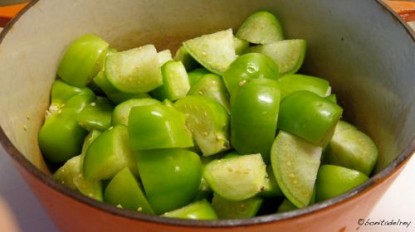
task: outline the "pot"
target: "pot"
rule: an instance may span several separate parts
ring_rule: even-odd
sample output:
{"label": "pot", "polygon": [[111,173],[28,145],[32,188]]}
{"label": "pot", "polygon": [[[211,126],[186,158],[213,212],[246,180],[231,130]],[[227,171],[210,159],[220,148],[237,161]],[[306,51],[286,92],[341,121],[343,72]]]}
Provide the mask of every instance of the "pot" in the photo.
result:
{"label": "pot", "polygon": [[[21,14],[10,23],[0,35],[0,107],[2,111],[0,118],[0,141],[20,172],[61,231],[292,231],[346,231],[359,229],[358,218],[365,218],[399,173],[415,149],[415,93],[412,88],[415,84],[414,71],[415,55],[415,44],[412,32],[393,11],[381,1],[375,0],[329,0],[303,1],[263,0],[253,1],[231,0],[226,1],[214,0],[159,0],[155,1],[135,0],[121,0],[57,1],[35,0],[30,3]],[[279,214],[274,214],[241,220],[194,221],[157,217],[124,210],[92,200],[66,188],[53,180],[38,148],[37,135],[49,102],[49,91],[55,77],[59,60],[68,44],[76,38],[86,33],[94,33],[102,37],[119,50],[125,49],[148,43],[155,43],[158,49],[170,48],[174,50],[185,39],[231,27],[236,28],[245,17],[258,9],[266,9],[276,14],[283,24],[287,38],[303,38],[307,40],[308,50],[303,72],[328,79],[345,111],[344,118],[356,125],[373,139],[378,146],[380,154],[374,175],[365,183],[337,197],[318,203],[306,208]]]}

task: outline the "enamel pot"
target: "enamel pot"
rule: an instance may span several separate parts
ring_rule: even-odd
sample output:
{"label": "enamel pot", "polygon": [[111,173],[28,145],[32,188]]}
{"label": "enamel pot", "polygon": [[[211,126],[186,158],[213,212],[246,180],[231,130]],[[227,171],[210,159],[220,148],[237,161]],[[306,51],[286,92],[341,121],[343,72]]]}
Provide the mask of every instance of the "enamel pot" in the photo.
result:
{"label": "enamel pot", "polygon": [[[311,1],[295,0],[152,0],[82,0],[60,1],[34,0],[2,31],[0,39],[0,141],[22,175],[60,230],[65,231],[266,231],[348,231],[358,229],[358,218],[365,218],[399,173],[415,149],[415,44],[412,32],[394,12],[380,0],[315,0]],[[315,204],[309,207],[285,213],[262,216],[243,220],[192,221],[158,217],[124,210],[92,200],[64,187],[52,179],[39,150],[37,135],[49,102],[49,92],[56,73],[59,60],[68,44],[76,38],[86,33],[94,33],[102,37],[119,50],[153,42],[158,49],[170,48],[174,50],[183,40],[202,34],[229,28],[237,28],[245,17],[258,9],[265,9],[275,13],[282,23],[287,38],[302,38],[307,40],[308,49],[303,72],[328,79],[345,111],[344,118],[355,124],[374,139],[380,152],[375,174],[364,184],[335,198]]]}

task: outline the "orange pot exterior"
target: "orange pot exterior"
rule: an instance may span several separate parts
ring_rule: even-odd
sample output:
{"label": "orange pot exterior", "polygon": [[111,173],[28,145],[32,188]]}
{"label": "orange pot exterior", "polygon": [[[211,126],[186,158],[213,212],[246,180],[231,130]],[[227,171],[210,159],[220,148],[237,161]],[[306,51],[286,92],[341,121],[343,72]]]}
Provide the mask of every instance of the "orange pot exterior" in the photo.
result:
{"label": "orange pot exterior", "polygon": [[406,22],[415,21],[415,2],[405,1],[386,1],[384,2],[388,5],[401,16]]}
{"label": "orange pot exterior", "polygon": [[365,219],[370,213],[372,209],[402,170],[404,163],[390,176],[378,182],[369,189],[347,200],[313,213],[278,221],[261,223],[254,225],[239,227],[196,227],[176,226],[151,222],[125,217],[101,210],[86,204],[60,192],[45,184],[26,169],[18,165],[17,166],[22,175],[42,203],[48,213],[56,224],[63,232],[84,231],[106,231],[110,232],[115,231],[119,232],[130,231],[155,232],[164,231],[172,232],[215,231],[253,232],[276,231],[306,231],[313,232],[336,231],[353,231],[359,229],[359,219]]}

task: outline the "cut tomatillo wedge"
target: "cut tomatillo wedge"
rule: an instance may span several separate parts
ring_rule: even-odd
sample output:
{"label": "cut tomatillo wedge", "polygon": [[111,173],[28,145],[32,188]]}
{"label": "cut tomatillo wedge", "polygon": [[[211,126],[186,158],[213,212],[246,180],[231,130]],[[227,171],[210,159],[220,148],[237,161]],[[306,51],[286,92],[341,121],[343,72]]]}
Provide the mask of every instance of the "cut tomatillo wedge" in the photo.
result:
{"label": "cut tomatillo wedge", "polygon": [[131,109],[136,106],[151,105],[157,104],[161,104],[161,102],[156,99],[150,98],[134,98],[125,101],[119,104],[114,108],[112,118],[112,124],[114,125],[121,124],[127,126],[128,126],[128,120]]}
{"label": "cut tomatillo wedge", "polygon": [[105,74],[110,83],[117,89],[123,92],[130,93],[143,93],[148,92],[162,85],[163,81],[157,51],[154,45],[150,44],[139,47],[108,55],[105,64]]}
{"label": "cut tomatillo wedge", "polygon": [[281,213],[290,211],[298,209],[298,207],[297,207],[286,198],[285,198],[279,206],[277,210],[277,213]]}
{"label": "cut tomatillo wedge", "polygon": [[166,50],[163,50],[157,53],[158,58],[159,62],[159,63],[161,66],[167,62],[168,61],[169,61],[173,60],[172,54],[170,50],[168,49],[164,49]]}
{"label": "cut tomatillo wedge", "polygon": [[192,70],[200,67],[200,65],[188,52],[184,46],[180,46],[177,50],[173,59],[173,60],[182,62],[186,69],[187,70]]}
{"label": "cut tomatillo wedge", "polygon": [[207,69],[214,73],[221,75],[228,67],[232,63],[236,56],[234,45],[234,39],[233,33],[231,28],[226,30],[220,31],[210,34],[206,34],[183,42],[183,46],[189,54],[203,66]]}
{"label": "cut tomatillo wedge", "polygon": [[318,172],[316,184],[316,201],[322,201],[334,197],[346,192],[368,180],[368,176],[361,172],[351,169],[335,165],[322,165]]}
{"label": "cut tomatillo wedge", "polygon": [[233,201],[227,200],[221,197],[217,194],[214,194],[212,201],[212,206],[218,216],[219,219],[242,219],[251,218],[256,216],[264,200],[260,197],[254,197],[239,201]]}
{"label": "cut tomatillo wedge", "polygon": [[204,75],[208,74],[210,74],[212,73],[208,70],[204,68],[198,68],[193,70],[188,73],[189,82],[192,88]]}
{"label": "cut tomatillo wedge", "polygon": [[89,147],[95,139],[99,137],[102,133],[102,131],[98,130],[93,130],[88,133],[88,134],[85,138],[82,146],[82,150],[80,156],[81,156],[80,161],[80,167],[82,173],[83,162],[85,155]]}
{"label": "cut tomatillo wedge", "polygon": [[89,181],[84,178],[82,174],[82,162],[83,156],[77,155],[70,159],[53,174],[53,178],[62,184],[73,190],[77,190],[86,196],[99,201],[103,201],[103,194],[102,183],[99,181]]}
{"label": "cut tomatillo wedge", "polygon": [[236,37],[247,41],[251,43],[258,44],[265,44],[277,41],[283,40],[283,32],[282,27],[279,21],[275,16],[275,15],[269,12],[265,11],[259,11],[252,14],[246,18],[242,24],[238,29],[236,33]]}
{"label": "cut tomatillo wedge", "polygon": [[182,62],[178,61],[172,61],[172,60],[165,63],[161,68],[163,79],[163,84],[159,87],[151,91],[151,95],[155,98],[162,101],[162,100],[166,99],[174,101],[187,95],[190,88],[190,84],[188,76],[185,68]]}
{"label": "cut tomatillo wedge", "polygon": [[275,137],[277,128],[278,117],[280,101],[280,92],[276,81],[267,79],[257,79],[251,81],[240,87],[232,97],[231,102],[231,144],[235,150],[242,154],[260,153],[266,163],[269,163],[269,157],[270,149]]}
{"label": "cut tomatillo wedge", "polygon": [[322,147],[314,145],[296,136],[280,130],[272,145],[271,152],[271,163],[273,171],[279,187],[284,194],[296,207],[301,208],[308,206],[312,197],[315,181],[320,164],[320,160],[322,152]]}
{"label": "cut tomatillo wedge", "polygon": [[206,74],[195,84],[192,86],[188,93],[188,95],[196,95],[205,96],[210,98],[216,101],[220,104],[226,109],[229,114],[230,112],[230,97],[222,78],[219,76],[215,74]]}
{"label": "cut tomatillo wedge", "polygon": [[302,65],[305,57],[306,51],[306,41],[302,39],[293,39],[291,40],[284,40],[266,44],[254,46],[250,48],[250,52],[256,52],[261,53],[267,55],[273,59],[278,66],[281,75],[294,73],[298,71]]}
{"label": "cut tomatillo wedge", "polygon": [[73,178],[73,182],[79,192],[86,196],[99,201],[103,201],[103,186],[102,181],[98,180],[87,180],[83,175],[83,163],[85,155],[89,147],[95,139],[99,137],[102,132],[99,130],[91,130],[85,138],[82,148],[82,153],[78,156],[80,157],[79,164],[78,172]]}
{"label": "cut tomatillo wedge", "polygon": [[84,195],[91,198],[102,202],[103,200],[103,186],[102,181],[88,180],[83,176],[82,171],[79,174],[73,178],[73,181],[78,191]]}
{"label": "cut tomatillo wedge", "polygon": [[164,213],[187,205],[196,195],[199,188],[201,177],[202,167],[199,155],[190,151],[182,149],[158,149],[154,150],[141,150],[136,153],[137,165],[139,172],[147,198],[156,214]]}
{"label": "cut tomatillo wedge", "polygon": [[102,131],[107,129],[111,126],[112,114],[114,106],[112,104],[107,98],[102,97],[98,97],[89,104],[85,106],[85,108],[80,112],[78,117],[78,121],[81,126],[89,131],[96,130],[102,130]]}
{"label": "cut tomatillo wedge", "polygon": [[214,100],[207,97],[199,96],[190,96],[190,95],[180,99],[174,104],[177,109],[185,114],[187,118],[186,121],[186,126],[191,132],[198,147],[202,152],[204,156],[212,155],[230,149],[229,138],[229,115],[224,107]]}
{"label": "cut tomatillo wedge", "polygon": [[231,96],[239,87],[254,79],[271,79],[275,80],[279,78],[279,71],[278,67],[273,60],[269,57],[263,54],[257,53],[248,53],[238,57],[229,67],[223,74],[223,79],[226,86]]}
{"label": "cut tomatillo wedge", "polygon": [[209,202],[205,199],[201,199],[203,200],[193,202],[185,206],[175,210],[167,212],[161,215],[161,216],[165,217],[176,218],[186,219],[199,220],[213,220],[218,219],[216,213]]}
{"label": "cut tomatillo wedge", "polygon": [[256,195],[263,189],[266,173],[266,166],[260,154],[250,154],[248,155],[237,155],[227,158],[217,159],[212,161],[206,165],[204,170],[203,175],[207,182],[214,192],[223,198],[232,201],[239,201],[248,199]]}
{"label": "cut tomatillo wedge", "polygon": [[278,82],[280,87],[282,98],[289,95],[294,92],[304,90],[312,92],[322,97],[328,97],[331,93],[331,88],[330,84],[327,80],[317,77],[307,75],[299,74],[287,74],[278,79]]}
{"label": "cut tomatillo wedge", "polygon": [[88,180],[104,180],[112,178],[115,174],[125,167],[128,167],[133,173],[137,173],[136,166],[133,153],[130,149],[129,145],[128,128],[122,125],[118,125],[109,128],[96,138],[90,145],[86,152],[83,163],[83,175]]}
{"label": "cut tomatillo wedge", "polygon": [[74,177],[76,177],[80,172],[81,174],[81,157],[82,156],[78,155],[73,157],[68,160],[58,169],[54,172],[53,177],[55,180],[69,188],[73,190],[76,190],[77,188],[73,181]]}
{"label": "cut tomatillo wedge", "polygon": [[123,168],[113,177],[106,187],[104,193],[104,201],[111,204],[121,208],[132,210],[148,214],[154,214],[154,212],[145,196],[140,184],[135,177],[128,168]]}
{"label": "cut tomatillo wedge", "polygon": [[105,94],[110,101],[116,104],[119,104],[127,100],[134,98],[142,98],[149,97],[149,94],[145,93],[128,93],[122,92],[114,87],[108,80],[106,77],[105,72],[104,70],[101,70],[93,80],[93,83],[101,89]]}
{"label": "cut tomatillo wedge", "polygon": [[83,87],[87,85],[98,72],[101,68],[107,52],[109,45],[106,41],[99,37],[95,35],[87,34],[77,39],[69,45],[59,65],[57,72],[58,76],[71,85],[79,87]]}
{"label": "cut tomatillo wedge", "polygon": [[128,122],[129,139],[130,146],[134,151],[141,150],[166,148],[184,148],[193,146],[193,141],[191,132],[186,128],[186,118],[183,113],[173,107],[167,106],[163,104],[152,104],[148,105],[144,105],[132,107],[130,111]]}
{"label": "cut tomatillo wedge", "polygon": [[298,136],[316,145],[325,146],[329,141],[334,131],[335,127],[341,116],[343,111],[341,107],[327,99],[308,91],[297,91],[287,96],[281,101],[278,125],[279,129],[280,129]]}
{"label": "cut tomatillo wedge", "polygon": [[378,154],[377,146],[370,137],[352,125],[344,121],[340,120],[337,124],[335,129],[334,134],[329,143],[325,154],[328,161],[328,163],[345,167],[362,172],[367,175],[371,174],[377,160]]}
{"label": "cut tomatillo wedge", "polygon": [[265,197],[279,197],[284,196],[277,182],[271,165],[267,165],[266,169],[267,175],[265,178],[264,187],[258,195],[258,196]]}
{"label": "cut tomatillo wedge", "polygon": [[244,40],[234,36],[234,43],[235,51],[237,55],[241,55],[245,53],[249,49],[249,45],[250,45],[248,41]]}
{"label": "cut tomatillo wedge", "polygon": [[76,95],[86,92],[90,92],[90,90],[89,89],[85,87],[81,87],[81,88],[73,86],[67,83],[60,79],[56,79],[52,84],[50,97],[51,103],[52,106],[61,107],[64,105],[67,100]]}
{"label": "cut tomatillo wedge", "polygon": [[46,119],[39,132],[38,139],[39,145],[43,155],[49,162],[57,164],[62,164],[72,157],[80,154],[84,139],[88,132],[78,124],[77,117],[84,107],[94,100],[95,96],[91,90],[87,89],[89,91],[84,91],[70,98],[61,105],[56,104],[50,105],[50,106],[46,114]]}

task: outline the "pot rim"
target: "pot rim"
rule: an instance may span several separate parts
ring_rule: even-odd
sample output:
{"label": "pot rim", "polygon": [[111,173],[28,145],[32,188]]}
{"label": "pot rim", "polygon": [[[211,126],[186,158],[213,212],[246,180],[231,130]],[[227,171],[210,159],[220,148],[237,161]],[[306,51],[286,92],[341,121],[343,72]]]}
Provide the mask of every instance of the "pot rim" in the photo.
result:
{"label": "pot rim", "polygon": [[[12,143],[0,125],[0,143],[14,161],[31,175],[47,186],[65,196],[109,214],[111,214],[129,219],[144,221],[150,223],[158,223],[175,226],[196,227],[222,227],[245,226],[250,226],[258,224],[271,223],[303,217],[313,213],[323,211],[342,203],[350,200],[377,186],[398,172],[401,168],[411,157],[415,151],[415,133],[410,143],[404,150],[403,149],[391,163],[382,170],[373,176],[367,181],[361,185],[345,193],[338,196],[312,205],[304,208],[282,213],[277,213],[265,215],[247,219],[222,219],[209,221],[180,219],[149,215],[138,212],[121,209],[111,205],[94,200],[64,186],[51,178],[51,176],[41,171],[28,160]],[[0,47],[8,31],[12,29],[13,25],[18,22],[22,15],[41,0],[33,0],[28,3],[26,7],[13,18],[0,34]],[[385,9],[394,20],[401,24],[412,37],[415,40],[414,32],[396,12],[389,6],[381,0],[374,0]]]}

